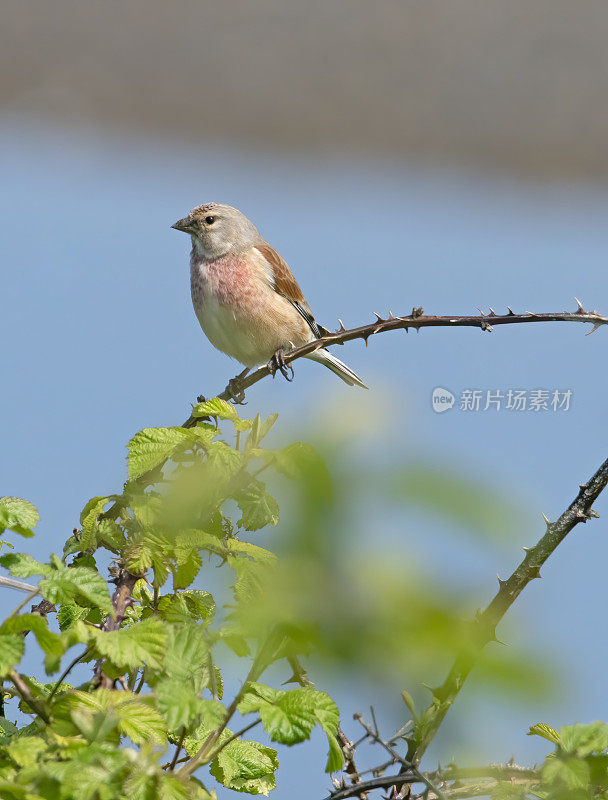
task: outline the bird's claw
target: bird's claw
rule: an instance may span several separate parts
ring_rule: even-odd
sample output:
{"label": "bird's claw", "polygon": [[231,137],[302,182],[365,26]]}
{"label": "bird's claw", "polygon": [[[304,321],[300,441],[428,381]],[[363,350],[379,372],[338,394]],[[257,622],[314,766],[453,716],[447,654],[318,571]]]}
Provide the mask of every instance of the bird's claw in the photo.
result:
{"label": "bird's claw", "polygon": [[269,361],[268,366],[269,371],[273,378],[278,370],[289,383],[294,379],[294,370],[291,363],[285,363],[284,351],[278,349]]}
{"label": "bird's claw", "polygon": [[411,317],[415,319],[423,315],[424,311],[422,307],[414,307],[411,313]]}
{"label": "bird's claw", "polygon": [[232,401],[235,405],[246,405],[245,396],[245,392],[241,384],[240,378],[238,376],[231,379],[228,383],[228,390],[230,393]]}

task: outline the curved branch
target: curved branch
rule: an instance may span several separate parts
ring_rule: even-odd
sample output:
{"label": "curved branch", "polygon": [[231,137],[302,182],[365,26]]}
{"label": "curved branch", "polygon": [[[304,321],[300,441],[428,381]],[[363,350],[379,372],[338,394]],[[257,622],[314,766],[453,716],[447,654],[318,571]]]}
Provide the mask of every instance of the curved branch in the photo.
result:
{"label": "curved branch", "polygon": [[608,483],[608,459],[606,459],[589,481],[581,485],[577,496],[555,522],[550,522],[545,516],[546,532],[532,548],[525,548],[525,557],[507,580],[499,580],[499,590],[484,611],[477,616],[475,623],[477,636],[474,644],[469,651],[457,657],[447,677],[441,686],[433,690],[434,702],[424,713],[427,720],[423,736],[411,738],[406,760],[413,765],[418,764],[436,733],[483,649],[491,641],[496,641],[496,627],[519,595],[532,580],[540,577],[540,569],[572,529],[578,524],[598,515],[591,507]]}
{"label": "curved branch", "polygon": [[[497,315],[491,307],[488,314],[481,313],[475,316],[424,316],[422,308],[415,308],[410,315],[395,317],[391,311],[385,320],[376,314],[377,320],[368,324],[345,330],[343,324],[335,333],[330,333],[303,346],[285,353],[284,362],[288,364],[321,348],[344,344],[355,339],[363,339],[366,343],[370,336],[390,331],[416,329],[435,327],[475,327],[490,333],[496,325],[505,325],[546,322],[578,322],[587,323],[593,326],[591,333],[601,326],[608,324],[608,318],[601,315],[596,311],[585,311],[577,299],[578,307],[575,312],[524,313],[518,314],[509,309],[507,314]],[[243,378],[234,378],[217,397],[226,400],[233,399],[264,378],[271,374],[269,366],[264,364]],[[191,415],[182,427],[192,427],[198,420]]]}

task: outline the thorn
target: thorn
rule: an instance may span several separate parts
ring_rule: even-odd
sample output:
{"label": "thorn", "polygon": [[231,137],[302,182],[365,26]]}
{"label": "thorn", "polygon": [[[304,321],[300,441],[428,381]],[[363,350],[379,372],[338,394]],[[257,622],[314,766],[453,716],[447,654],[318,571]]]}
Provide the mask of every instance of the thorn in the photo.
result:
{"label": "thorn", "polygon": [[538,567],[531,572],[532,579],[541,579],[540,568]]}
{"label": "thorn", "polygon": [[389,310],[388,319],[391,320],[395,319],[392,310]]}
{"label": "thorn", "polygon": [[590,509],[589,513],[588,514],[589,518],[600,518],[600,516],[594,509]]}
{"label": "thorn", "polygon": [[484,316],[485,316],[484,312],[478,307],[479,314],[483,317]]}
{"label": "thorn", "polygon": [[508,316],[513,316],[515,315],[512,309],[508,306],[507,305],[508,312]]}
{"label": "thorn", "polygon": [[339,318],[338,317],[338,321],[340,325],[339,330],[338,328],[337,332],[342,332],[346,330],[344,326],[343,321]]}
{"label": "thorn", "polygon": [[491,307],[489,307],[490,315],[492,316],[496,316],[494,309]]}
{"label": "thorn", "polygon": [[589,330],[587,334],[585,334],[586,336],[590,335],[596,331],[603,323],[596,322],[598,323],[595,323],[590,331]]}
{"label": "thorn", "polygon": [[580,490],[584,490],[583,491],[587,489],[589,485],[590,484],[586,483],[584,484],[580,484],[579,486]]}
{"label": "thorn", "polygon": [[497,573],[497,578],[499,585],[499,589],[501,589],[502,590],[505,585],[506,585],[507,581],[500,578],[500,577]]}
{"label": "thorn", "polygon": [[525,546],[522,548],[525,553],[528,553],[530,552],[535,548],[531,547],[527,547]]}
{"label": "thorn", "polygon": [[552,524],[546,515],[543,512],[542,516],[547,526],[549,526]]}
{"label": "thorn", "polygon": [[376,312],[373,312],[374,314],[377,318],[378,322],[384,322],[383,318]]}
{"label": "thorn", "polygon": [[488,323],[484,321],[482,321],[480,325],[482,331],[486,331],[491,332],[493,331],[493,327]]}
{"label": "thorn", "polygon": [[576,298],[574,298],[576,302],[578,307],[576,312],[574,313],[581,314],[586,314],[586,313],[579,299],[575,297]]}
{"label": "thorn", "polygon": [[365,334],[361,337],[364,339],[366,347],[367,347],[368,343],[369,336],[371,335],[371,332],[369,332]]}

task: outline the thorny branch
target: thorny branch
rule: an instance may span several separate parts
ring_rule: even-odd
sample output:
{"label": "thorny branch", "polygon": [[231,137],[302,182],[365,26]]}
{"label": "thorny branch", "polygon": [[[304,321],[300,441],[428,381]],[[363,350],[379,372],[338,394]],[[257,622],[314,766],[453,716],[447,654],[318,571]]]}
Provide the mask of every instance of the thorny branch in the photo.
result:
{"label": "thorny branch", "polygon": [[[409,315],[394,317],[391,311],[385,320],[376,313],[377,320],[371,323],[346,330],[340,320],[340,329],[284,354],[284,361],[286,365],[321,348],[336,345],[341,345],[356,339],[362,339],[367,343],[369,337],[384,332],[403,329],[407,332],[412,328],[418,330],[429,327],[476,327],[489,332],[497,325],[549,322],[583,322],[593,325],[591,333],[603,325],[608,324],[608,318],[601,315],[596,311],[585,311],[579,300],[576,312],[537,313],[527,312],[516,314],[508,307],[508,314],[498,315],[491,307],[488,314],[481,313],[475,316],[424,316],[422,308],[414,308]],[[220,399],[243,401],[244,391],[272,373],[269,365],[263,365],[243,378],[235,377],[218,396]],[[197,418],[191,416],[182,426],[191,427],[197,422]]]}
{"label": "thorny branch", "polygon": [[[499,579],[499,590],[489,604],[477,617],[474,623],[475,633],[472,646],[457,657],[444,683],[432,691],[434,701],[423,713],[426,723],[422,731],[414,729],[406,756],[402,758],[395,753],[394,762],[402,765],[399,775],[388,776],[380,775],[368,781],[360,781],[360,775],[351,776],[352,786],[340,785],[325,800],[344,800],[351,797],[360,797],[361,792],[393,787],[397,790],[409,784],[429,781],[433,784],[481,778],[533,780],[537,772],[510,764],[505,767],[492,767],[461,769],[451,768],[451,772],[438,770],[434,773],[420,773],[417,767],[483,649],[490,641],[497,641],[496,627],[526,586],[534,579],[540,577],[540,569],[572,529],[580,523],[599,516],[591,507],[608,484],[608,459],[606,459],[589,481],[580,485],[577,496],[555,522],[550,522],[545,516],[546,532],[532,548],[524,548],[526,555],[507,580]],[[445,797],[489,796],[493,787],[488,784],[476,785],[441,790]],[[384,746],[392,754],[391,740],[385,741],[368,726],[364,726],[369,736]],[[436,789],[425,793],[428,798],[441,798]]]}

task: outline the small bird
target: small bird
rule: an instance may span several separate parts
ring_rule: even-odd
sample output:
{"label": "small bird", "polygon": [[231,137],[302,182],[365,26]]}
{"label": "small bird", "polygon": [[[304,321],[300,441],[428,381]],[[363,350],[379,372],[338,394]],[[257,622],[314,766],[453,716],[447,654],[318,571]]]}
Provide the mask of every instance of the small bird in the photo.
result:
{"label": "small bird", "polygon": [[[273,376],[277,370],[290,380],[284,358],[285,352],[326,335],[330,331],[317,324],[300,288],[287,264],[274,248],[265,241],[251,221],[235,208],[221,203],[208,203],[195,208],[171,227],[191,235],[191,293],[194,310],[205,335],[216,348],[242,363],[246,368],[235,380],[243,378],[251,368],[267,362]],[[367,388],[356,373],[325,349],[321,348],[305,356],[325,365],[349,385]]]}

